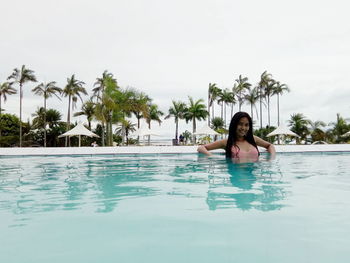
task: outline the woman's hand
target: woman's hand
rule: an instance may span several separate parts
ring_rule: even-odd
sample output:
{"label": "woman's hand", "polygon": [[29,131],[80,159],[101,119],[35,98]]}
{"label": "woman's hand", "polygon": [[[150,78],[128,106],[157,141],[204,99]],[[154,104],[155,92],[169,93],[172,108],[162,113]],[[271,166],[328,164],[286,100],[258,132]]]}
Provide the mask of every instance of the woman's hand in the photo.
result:
{"label": "woman's hand", "polygon": [[208,156],[210,156],[213,154],[209,152],[204,145],[202,145],[198,147],[197,150],[199,153],[202,153]]}
{"label": "woman's hand", "polygon": [[276,153],[274,145],[262,139],[257,136],[254,136],[255,141],[257,145],[257,146],[264,147],[267,151],[268,152],[272,155],[275,155]]}

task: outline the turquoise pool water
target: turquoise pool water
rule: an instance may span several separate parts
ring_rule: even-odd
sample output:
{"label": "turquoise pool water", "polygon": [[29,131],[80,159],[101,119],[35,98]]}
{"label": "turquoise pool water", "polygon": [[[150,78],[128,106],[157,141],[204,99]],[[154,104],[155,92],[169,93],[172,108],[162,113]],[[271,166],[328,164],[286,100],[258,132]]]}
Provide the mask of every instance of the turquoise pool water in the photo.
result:
{"label": "turquoise pool water", "polygon": [[0,158],[0,262],[8,263],[117,262],[260,262],[318,262],[350,262],[350,153],[309,153],[305,154],[279,154],[275,160],[268,161],[264,155],[259,163],[236,164],[227,162],[221,154],[212,158],[202,157],[196,154],[107,156]]}

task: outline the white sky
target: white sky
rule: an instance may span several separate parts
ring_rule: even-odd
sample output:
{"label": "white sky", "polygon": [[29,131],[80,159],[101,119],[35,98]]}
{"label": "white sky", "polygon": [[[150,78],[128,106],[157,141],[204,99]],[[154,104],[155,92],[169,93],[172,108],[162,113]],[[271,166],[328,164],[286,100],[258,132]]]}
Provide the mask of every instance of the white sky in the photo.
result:
{"label": "white sky", "polygon": [[[311,120],[335,121],[337,112],[346,118],[350,118],[350,93],[348,75],[350,68],[350,3],[345,0],[297,0],[293,1],[271,0],[191,0],[170,1],[166,0],[101,0],[97,1],[79,0],[36,0],[26,1],[1,1],[0,30],[1,34],[0,49],[0,82],[4,82],[14,69],[24,64],[34,71],[39,81],[55,81],[63,88],[67,78],[73,74],[86,83],[86,88],[90,93],[95,80],[105,70],[113,73],[122,87],[130,86],[146,93],[167,113],[172,99],[188,101],[187,96],[206,99],[209,82],[217,83],[220,88],[231,88],[239,73],[247,77],[254,86],[258,81],[261,73],[266,70],[277,80],[288,85],[292,92],[281,96],[281,119],[286,122],[292,113],[302,113]],[[35,84],[29,84],[24,87],[23,115],[25,121],[43,103],[43,99],[30,93]],[[11,95],[3,107],[7,112],[19,115],[19,95]],[[65,121],[68,104],[67,97],[61,102],[53,98],[48,100],[48,107],[60,110]],[[171,119],[163,122],[162,127],[163,133],[173,137],[175,122]],[[272,125],[276,125],[276,98],[272,98]],[[192,131],[192,126],[181,120],[180,133],[186,129]],[[262,122],[267,123],[266,110]],[[243,110],[250,112],[249,106],[244,106]],[[84,117],[72,119],[85,121]],[[154,122],[153,127],[159,126]]]}

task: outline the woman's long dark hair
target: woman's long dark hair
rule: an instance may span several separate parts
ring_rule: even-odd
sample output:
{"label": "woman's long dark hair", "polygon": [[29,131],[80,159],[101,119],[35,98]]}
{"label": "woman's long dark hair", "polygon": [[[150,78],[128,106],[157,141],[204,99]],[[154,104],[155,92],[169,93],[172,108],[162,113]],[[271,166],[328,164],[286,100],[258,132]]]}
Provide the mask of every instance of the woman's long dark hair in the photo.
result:
{"label": "woman's long dark hair", "polygon": [[252,120],[248,113],[244,112],[237,112],[232,118],[229,128],[229,135],[227,140],[226,149],[226,158],[232,158],[232,146],[235,146],[239,148],[236,144],[237,139],[237,135],[236,133],[238,124],[240,119],[244,117],[248,118],[249,124],[249,129],[245,137],[246,141],[252,145],[259,151],[254,138],[253,135],[253,127]]}

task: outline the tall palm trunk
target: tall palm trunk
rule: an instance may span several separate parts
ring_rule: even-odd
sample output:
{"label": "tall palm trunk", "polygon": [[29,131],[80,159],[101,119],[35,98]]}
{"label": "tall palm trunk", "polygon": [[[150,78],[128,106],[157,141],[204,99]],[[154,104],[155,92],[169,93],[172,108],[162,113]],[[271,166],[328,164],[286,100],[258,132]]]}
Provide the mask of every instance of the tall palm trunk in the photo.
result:
{"label": "tall palm trunk", "polygon": [[212,104],[212,118],[216,117],[215,116],[214,107],[214,101]]}
{"label": "tall palm trunk", "polygon": [[[280,126],[279,111],[279,95],[277,92],[277,108],[278,122],[278,128]],[[278,134],[277,139],[278,137],[278,144],[280,144],[280,137]]]}
{"label": "tall palm trunk", "polygon": [[196,131],[196,123],[195,119],[197,118],[193,117],[193,141],[195,145],[196,141],[196,136],[194,134]]}
{"label": "tall palm trunk", "polygon": [[106,146],[111,146],[112,144],[112,122],[110,119],[108,122],[108,145]]}
{"label": "tall palm trunk", "polygon": [[[109,129],[110,139],[109,146],[113,146],[113,133],[112,120],[110,120],[110,125]],[[112,116],[111,117],[112,119]]]}
{"label": "tall palm trunk", "polygon": [[208,121],[208,127],[210,124],[210,92],[208,88],[208,114],[209,112]]}
{"label": "tall palm trunk", "polygon": [[262,88],[260,85],[260,95],[259,93],[260,99],[260,128],[262,128]]}
{"label": "tall palm trunk", "polygon": [[270,96],[267,97],[268,105],[268,122],[270,128]]}
{"label": "tall palm trunk", "polygon": [[22,96],[23,98],[22,84],[20,84],[20,142],[19,147],[22,147]]}
{"label": "tall palm trunk", "polygon": [[175,120],[176,126],[175,135],[175,139],[178,140],[178,119]]}
{"label": "tall palm trunk", "polygon": [[[139,116],[137,116],[137,126],[139,130],[140,128],[140,121],[141,117]],[[137,141],[140,142],[140,136],[137,136]]]}
{"label": "tall palm trunk", "polygon": [[[151,121],[149,121],[148,126],[149,129],[151,129]],[[148,135],[148,145],[150,145],[150,135]]]}
{"label": "tall palm trunk", "polygon": [[[122,130],[122,143],[125,143],[126,131],[126,129],[123,125]],[[128,145],[128,140],[127,143]]]}
{"label": "tall palm trunk", "polygon": [[233,115],[234,103],[231,103],[231,114],[230,119],[232,119]]}
{"label": "tall palm trunk", "polygon": [[[68,114],[67,119],[66,130],[67,132],[70,128],[70,109],[71,99],[71,95],[69,95],[69,97],[68,102],[69,100],[68,107]],[[71,137],[67,136],[65,138],[65,146],[66,148],[69,144],[70,147],[70,138]]]}
{"label": "tall palm trunk", "polygon": [[47,145],[47,140],[46,125],[46,96],[44,96],[44,147],[48,146]]}
{"label": "tall palm trunk", "polygon": [[129,134],[128,130],[125,130],[126,144],[129,145],[129,140],[128,136]]}
{"label": "tall palm trunk", "polygon": [[106,146],[109,146],[109,143],[111,139],[110,140],[111,135],[110,134],[110,130],[109,128],[110,124],[109,120],[107,120],[106,125]]}
{"label": "tall palm trunk", "polygon": [[112,125],[111,121],[108,121],[108,145],[106,146],[112,146]]}
{"label": "tall palm trunk", "polygon": [[278,127],[280,124],[280,119],[279,104],[279,94],[277,94],[277,108],[278,122]]}
{"label": "tall palm trunk", "polygon": [[221,119],[223,120],[224,119],[223,116],[223,101],[221,104]]}
{"label": "tall palm trunk", "polygon": [[109,133],[109,122],[107,119],[106,124],[106,135],[105,142],[106,146],[109,146],[109,136],[110,138]]}
{"label": "tall palm trunk", "polygon": [[224,126],[226,129],[226,104],[224,104]]}
{"label": "tall palm trunk", "polygon": [[104,121],[102,121],[102,126],[101,124],[102,130],[102,146],[105,146],[105,128]]}
{"label": "tall palm trunk", "polygon": [[[121,132],[122,140],[122,144],[126,143],[125,142],[125,138],[126,140],[127,146],[129,142],[128,143],[128,138],[126,138],[127,133],[128,135],[128,130],[127,132],[125,125],[123,123]],[[125,119],[125,113],[123,113],[123,119]]]}

